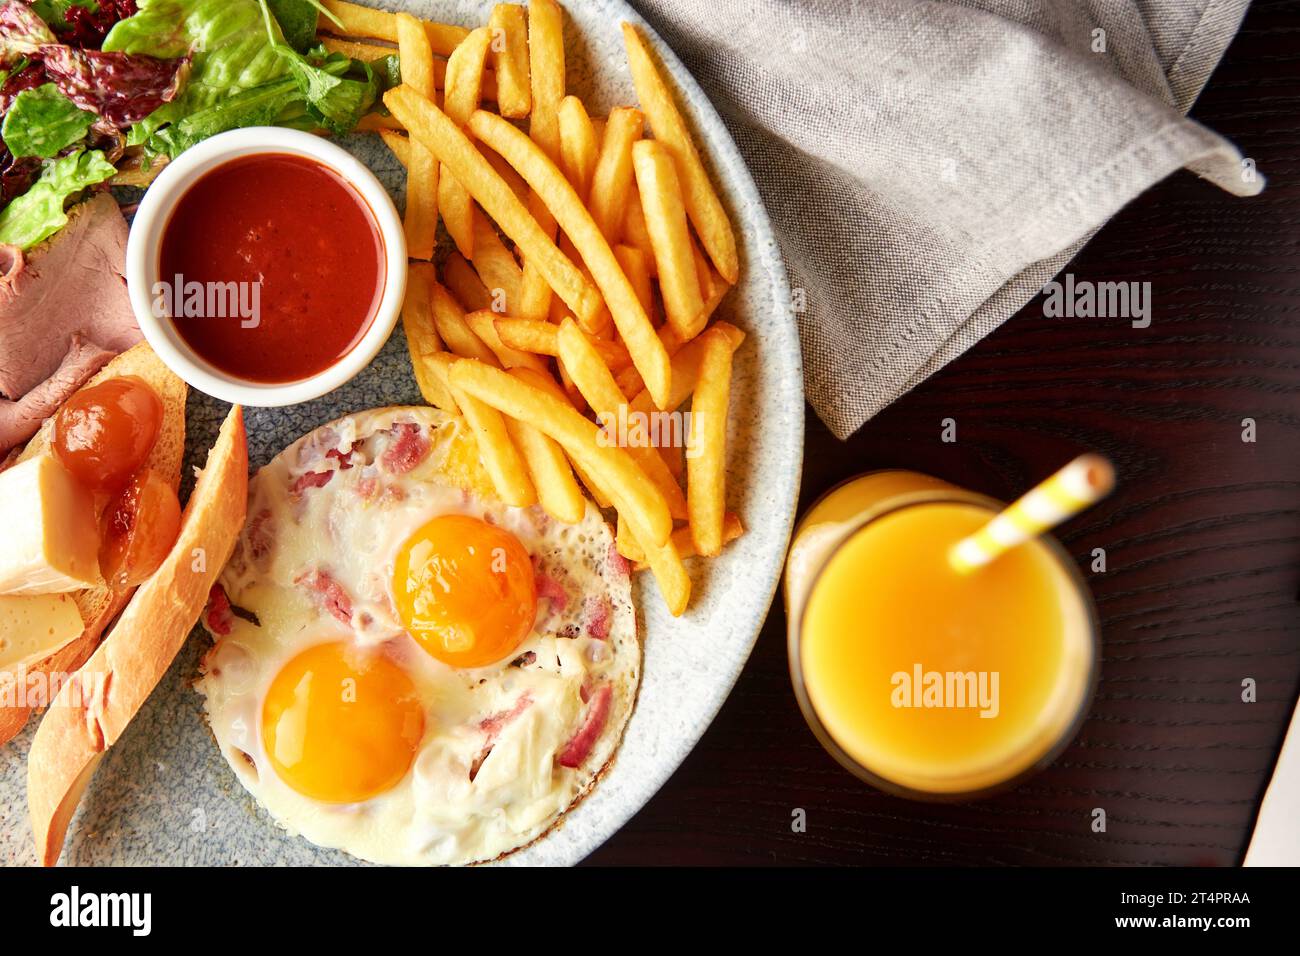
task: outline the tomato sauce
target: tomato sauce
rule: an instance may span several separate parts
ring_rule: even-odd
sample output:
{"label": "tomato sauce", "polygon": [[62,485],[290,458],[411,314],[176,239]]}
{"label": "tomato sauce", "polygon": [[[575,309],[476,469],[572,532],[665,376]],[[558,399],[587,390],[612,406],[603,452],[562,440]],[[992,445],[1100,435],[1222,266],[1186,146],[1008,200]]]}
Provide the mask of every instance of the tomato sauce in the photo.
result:
{"label": "tomato sauce", "polygon": [[166,311],[182,339],[201,357],[225,373],[260,383],[277,384],[302,380],[329,367],[355,347],[370,326],[382,298],[385,276],[385,251],[382,235],[366,201],[350,184],[316,160],[289,154],[268,153],[234,159],[205,174],[180,198],[165,229],[159,256],[159,286],[154,289],[155,308]]}

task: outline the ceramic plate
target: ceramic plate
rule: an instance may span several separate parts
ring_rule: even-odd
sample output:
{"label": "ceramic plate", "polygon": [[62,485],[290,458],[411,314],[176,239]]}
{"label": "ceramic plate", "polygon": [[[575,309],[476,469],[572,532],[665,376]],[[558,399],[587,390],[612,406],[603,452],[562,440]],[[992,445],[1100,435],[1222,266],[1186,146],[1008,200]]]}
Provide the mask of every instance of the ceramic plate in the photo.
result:
{"label": "ceramic plate", "polygon": [[[577,862],[608,838],[654,795],[695,745],[721,706],[746,661],[775,592],[796,506],[803,444],[803,399],[800,354],[786,276],[768,218],[749,174],[717,113],[671,51],[650,31],[646,34],[669,71],[733,219],[742,253],[742,278],[719,312],[749,334],[736,359],[729,438],[729,507],[739,512],[748,532],[713,562],[693,562],[694,593],[689,611],[681,620],[667,615],[652,579],[642,575],[637,585],[645,652],[641,693],[619,753],[603,780],[547,836],[504,861],[514,865],[567,865]],[[70,829],[62,863],[82,865],[266,865],[345,864],[357,862],[340,851],[322,850],[282,830],[244,791],[217,750],[202,715],[201,698],[190,686],[208,639],[197,629],[151,698],[100,765]],[[324,398],[286,409],[247,409],[250,464],[255,470],[308,430],[346,413],[381,405],[420,403],[400,327],[374,362],[358,378]],[[595,115],[635,100],[619,28],[620,20],[643,21],[621,0],[585,0],[565,6],[568,83]],[[25,800],[26,758],[36,719],[13,742],[0,749],[0,864],[34,864]],[[191,390],[183,495],[192,483],[192,466],[201,466],[228,406]],[[402,207],[404,174],[394,157],[373,137],[356,136],[342,143],[372,167]],[[470,26],[486,23],[491,3],[415,1],[403,6],[422,17]]]}

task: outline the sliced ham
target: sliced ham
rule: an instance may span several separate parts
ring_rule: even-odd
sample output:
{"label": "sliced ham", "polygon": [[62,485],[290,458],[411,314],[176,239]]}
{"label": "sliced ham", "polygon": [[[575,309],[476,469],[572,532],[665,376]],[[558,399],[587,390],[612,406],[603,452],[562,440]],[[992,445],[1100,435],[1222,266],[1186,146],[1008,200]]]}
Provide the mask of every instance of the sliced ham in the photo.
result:
{"label": "sliced ham", "polygon": [[142,339],[127,293],[124,275],[128,227],[115,201],[107,194],[101,194],[72,208],[68,225],[49,241],[26,253],[12,246],[0,246],[0,393],[15,401],[54,374],[66,356],[74,332],[102,348],[118,354]]}
{"label": "sliced ham", "polygon": [[562,766],[569,768],[578,768],[589,754],[607,721],[612,700],[612,687],[608,684],[601,684],[590,696],[587,703],[587,712],[582,724],[557,758],[557,762]]}
{"label": "sliced ham", "polygon": [[80,334],[73,333],[67,352],[53,374],[15,401],[0,398],[0,455],[30,438],[38,430],[45,419],[54,414],[70,395],[78,389],[114,357],[114,353],[85,340]]}
{"label": "sliced ham", "polygon": [[142,339],[127,294],[124,274],[127,225],[112,196],[101,194],[72,208],[68,225],[49,241],[26,253],[14,246],[0,245],[0,454],[31,436],[38,426],[109,359]]}

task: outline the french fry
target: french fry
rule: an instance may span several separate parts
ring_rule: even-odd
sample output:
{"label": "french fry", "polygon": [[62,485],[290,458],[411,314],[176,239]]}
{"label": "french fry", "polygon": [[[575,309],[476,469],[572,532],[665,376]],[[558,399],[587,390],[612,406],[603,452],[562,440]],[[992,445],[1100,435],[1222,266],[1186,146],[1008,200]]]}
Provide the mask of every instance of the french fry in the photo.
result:
{"label": "french fry", "polygon": [[[675,530],[672,536],[672,541],[682,559],[697,557],[694,543],[689,525]],[[724,546],[742,536],[746,532],[739,516],[730,512],[725,515],[723,526],[723,540]],[[635,570],[641,571],[648,569],[643,551],[635,557],[620,550],[620,554],[633,561]],[[636,551],[640,546],[631,542],[628,549]],[[621,523],[618,530],[622,531]]]}
{"label": "french fry", "polygon": [[[645,551],[633,536],[626,520],[623,516],[618,515],[616,526],[616,549],[618,553],[628,560],[637,563],[643,562],[645,558]],[[674,536],[678,533],[674,530]]]}
{"label": "french fry", "polygon": [[517,507],[527,507],[537,502],[537,495],[523,458],[513,442],[504,417],[497,409],[456,387],[454,369],[463,359],[453,364],[449,373],[449,382],[451,393],[475,436],[481,461],[492,480],[498,496],[505,504]]}
{"label": "french fry", "polygon": [[552,160],[559,159],[560,133],[558,112],[565,95],[565,52],[563,42],[563,13],[555,0],[531,0],[528,9],[528,40],[532,107],[529,123],[529,135]]}
{"label": "french fry", "polygon": [[477,213],[472,219],[474,256],[471,261],[475,271],[491,297],[490,308],[499,314],[511,311],[519,300],[522,277],[522,272],[512,253],[506,247],[486,217]]}
{"label": "french fry", "polygon": [[622,26],[629,64],[640,105],[655,136],[672,154],[681,184],[688,215],[713,263],[724,278],[733,285],[739,278],[739,261],[734,233],[726,212],[709,178],[688,130],[663,77],[653,62],[641,36],[633,25],[625,22]]}
{"label": "french fry", "polygon": [[633,145],[633,164],[643,211],[656,263],[660,289],[668,322],[684,339],[692,338],[702,330],[704,302],[696,266],[683,198],[671,154],[658,140],[640,140]]}
{"label": "french fry", "polygon": [[589,205],[594,221],[610,243],[615,244],[621,240],[628,198],[633,178],[632,146],[641,136],[644,118],[639,110],[629,107],[620,107],[611,111],[591,181],[589,192]]}
{"label": "french fry", "polygon": [[[602,305],[600,294],[545,233],[510,187],[456,125],[429,100],[402,86],[385,93],[385,104],[409,130],[413,138],[431,149],[513,241],[525,257],[533,260],[554,291],[571,307],[578,318],[589,322],[594,319]],[[527,142],[524,134],[513,130]],[[478,110],[474,115],[487,115]]]}
{"label": "french fry", "polygon": [[[604,428],[607,442],[619,433],[618,422],[621,413],[626,421],[627,399],[618,389],[613,377],[596,348],[572,319],[566,319],[558,328],[559,358]],[[685,520],[688,516],[685,496],[655,448],[648,444],[649,435],[642,435],[646,443],[631,440],[627,444],[627,451],[661,492],[674,518]]]}
{"label": "french fry", "polygon": [[[357,36],[397,42],[398,38],[394,14],[385,11],[340,0],[321,0],[322,6],[336,18],[337,22],[323,15],[318,22],[318,28],[327,31],[337,31],[349,36]],[[433,52],[441,56],[449,56],[469,32],[466,28],[422,20],[421,25],[429,40]]]}
{"label": "french fry", "polygon": [[732,345],[724,336],[704,337],[697,384],[692,398],[691,421],[691,454],[687,455],[687,495],[692,537],[698,554],[711,557],[721,552],[723,541],[723,521],[725,510],[726,431],[732,364]]}
{"label": "french fry", "polygon": [[578,97],[570,95],[565,97],[560,104],[558,111],[560,134],[560,167],[579,197],[585,201],[589,194],[592,175],[596,164],[599,148],[594,129],[585,107]]}
{"label": "french fry", "polygon": [[[479,144],[481,153],[493,169],[507,184],[515,195],[524,203],[529,203],[531,192],[527,184],[507,161],[494,151]],[[554,228],[546,233],[553,242],[555,237]],[[545,232],[545,224],[540,222]],[[532,212],[531,204],[528,209]]]}
{"label": "french fry", "polygon": [[[497,317],[494,324],[502,343],[510,348],[538,355],[558,357],[558,323],[542,320],[530,320],[507,317]],[[626,350],[620,343],[588,336],[588,340],[611,371],[628,367],[632,361]]]}
{"label": "french fry", "polygon": [[[404,221],[408,256],[415,259],[431,260],[436,243],[438,196],[438,161],[427,148],[417,142],[411,144],[407,169],[406,207]],[[418,94],[431,99],[435,94],[433,63],[433,55],[428,36],[418,20],[406,13],[397,13],[395,17],[398,43],[402,64],[403,83]]]}
{"label": "french fry", "polygon": [[[447,64],[443,112],[456,124],[463,127],[479,104],[483,76],[491,35],[489,28],[481,27],[470,33],[451,55]],[[446,229],[461,253],[468,258],[473,258],[474,206],[470,194],[447,169],[441,169],[439,178],[438,205]]]}
{"label": "french fry", "polygon": [[649,414],[659,408],[680,408],[699,383],[699,371],[708,339],[721,337],[734,352],[745,340],[745,333],[730,323],[719,322],[711,325],[699,335],[672,352],[672,392],[668,394],[668,404],[656,406],[654,400],[644,387],[635,394],[628,406],[628,412],[638,411]]}
{"label": "french fry", "polygon": [[447,116],[459,126],[464,126],[482,98],[482,88],[488,53],[492,37],[491,32],[487,27],[480,27],[472,31],[450,56],[447,62],[443,109]]}
{"label": "french fry", "polygon": [[[485,142],[509,161],[546,203],[559,225],[573,241],[604,298],[622,339],[652,394],[665,400],[670,387],[670,364],[668,356],[636,294],[609,246],[575,191],[552,161],[525,135],[502,118],[479,110],[471,117],[470,128],[477,138]],[[574,309],[574,315],[585,330],[597,331],[599,327],[592,324],[597,315]]]}
{"label": "french fry", "polygon": [[478,338],[467,323],[465,311],[446,288],[434,280],[429,283],[431,311],[436,329],[448,349],[457,356],[476,359],[487,364],[497,365],[496,356],[487,345]]}
{"label": "french fry", "polygon": [[489,21],[492,37],[493,60],[497,77],[498,105],[502,116],[517,119],[527,116],[531,108],[531,99],[527,21],[524,6],[503,3],[494,6]]}
{"label": "french fry", "polygon": [[403,133],[381,128],[378,132],[382,140],[388,147],[403,166],[409,165],[410,151],[410,142],[408,136]]}
{"label": "french fry", "polygon": [[[526,463],[540,503],[545,510],[558,520],[572,524],[581,520],[586,511],[586,500],[574,477],[573,471],[560,445],[531,425],[513,418],[505,418],[507,430]],[[528,381],[522,376],[523,369],[516,369],[510,372],[522,381]]]}
{"label": "french fry", "polygon": [[661,547],[668,543],[672,528],[672,520],[662,494],[625,450],[602,443],[598,436],[599,428],[565,402],[547,391],[530,385],[498,369],[468,360],[461,360],[452,367],[450,377],[454,395],[457,389],[494,407],[502,413],[533,425],[559,443],[569,456],[588,470],[611,496],[619,510],[627,513],[644,547]]}
{"label": "french fry", "polygon": [[433,265],[428,263],[414,263],[409,269],[406,293],[402,310],[402,322],[415,377],[423,397],[430,404],[448,411],[455,411],[456,405],[444,382],[431,370],[427,357],[443,352],[443,346],[433,320],[429,286],[433,279]]}
{"label": "french fry", "polygon": [[350,58],[370,63],[390,55],[398,55],[398,51],[395,47],[376,44],[327,36],[320,36],[319,41],[328,53],[339,53]]}
{"label": "french fry", "polygon": [[674,616],[680,616],[687,608],[691,592],[691,582],[677,547],[671,536],[664,544],[657,546],[644,544],[646,537],[632,516],[628,517],[629,538],[636,543],[632,547],[641,549],[644,556],[644,563],[648,566],[656,580],[669,611]]}
{"label": "french fry", "polygon": [[533,368],[538,371],[546,371],[546,364],[535,355],[508,346],[502,341],[495,324],[499,316],[491,311],[476,311],[466,315],[465,320],[476,336],[490,348],[503,368],[508,369],[519,367]]}
{"label": "french fry", "polygon": [[641,250],[653,277],[658,274],[654,256],[653,249],[644,215],[641,199],[634,179],[629,190],[623,223],[623,242]]}
{"label": "french fry", "polygon": [[654,316],[654,302],[650,269],[641,250],[633,246],[620,244],[613,247],[613,251],[634,289],[648,316]]}
{"label": "french fry", "polygon": [[[529,123],[529,135],[550,158],[557,161],[560,154],[559,105],[565,94],[565,54],[563,42],[563,13],[554,0],[538,0],[528,5],[528,23],[532,107]],[[553,297],[551,290],[538,268],[525,257],[520,301],[515,314],[527,319],[543,319],[547,316]],[[529,209],[549,237],[555,238],[557,228],[554,219],[537,194],[529,194]]]}
{"label": "french fry", "polygon": [[718,274],[711,264],[699,249],[695,246],[695,253],[697,273],[701,279],[701,290],[704,297],[702,312],[702,321],[707,323],[732,287]]}
{"label": "french fry", "polygon": [[379,112],[372,112],[366,114],[359,119],[355,128],[357,132],[376,132],[381,133],[385,131],[404,132],[405,128],[393,117]]}
{"label": "french fry", "polygon": [[[510,373],[526,383],[545,391],[562,402],[569,401],[568,396],[551,375],[524,368],[512,369]],[[608,495],[582,466],[570,456],[571,467],[598,506],[603,509],[610,509],[613,505]]]}
{"label": "french fry", "polygon": [[467,260],[457,252],[451,252],[443,266],[443,281],[465,312],[492,308],[492,296]]}
{"label": "french fry", "polygon": [[495,328],[502,343],[510,348],[539,355],[558,356],[557,326],[547,321],[497,317],[495,321]]}
{"label": "french fry", "polygon": [[425,373],[435,382],[437,386],[446,391],[446,399],[451,403],[442,409],[453,414],[461,414],[460,409],[456,402],[451,390],[449,380],[449,371],[451,364],[457,360],[456,356],[446,351],[441,351],[423,355],[422,362]]}

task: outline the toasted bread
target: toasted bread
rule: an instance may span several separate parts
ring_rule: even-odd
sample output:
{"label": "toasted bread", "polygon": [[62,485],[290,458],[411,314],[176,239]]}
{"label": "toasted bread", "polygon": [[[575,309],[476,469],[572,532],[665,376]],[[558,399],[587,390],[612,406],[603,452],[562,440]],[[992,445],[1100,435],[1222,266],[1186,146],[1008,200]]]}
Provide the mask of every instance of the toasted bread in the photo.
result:
{"label": "toasted bread", "polygon": [[[158,438],[146,464],[164,478],[174,490],[178,489],[185,438],[185,414],[188,386],[164,365],[148,344],[142,342],[115,358],[82,387],[89,387],[114,377],[134,375],[148,383],[163,401],[164,414]],[[79,668],[94,650],[105,627],[124,607],[135,589],[103,586],[72,593],[85,626],[80,636],[52,651],[44,660],[22,669],[26,675],[68,674]],[[0,746],[23,729],[33,708],[24,706],[0,706]],[[53,438],[54,420],[51,416],[15,460],[22,461],[48,452]],[[15,672],[0,670],[0,687],[20,676]],[[97,500],[97,512],[106,503]]]}
{"label": "toasted bread", "polygon": [[211,588],[230,555],[246,517],[248,473],[246,436],[240,406],[232,407],[186,507],[178,540],[157,571],[138,588],[107,637],[85,664],[61,689],[37,729],[28,758],[28,802],[38,858],[44,866],[54,865],[60,855],[67,826],[101,757],[119,738],[171,664],[203,610]]}

